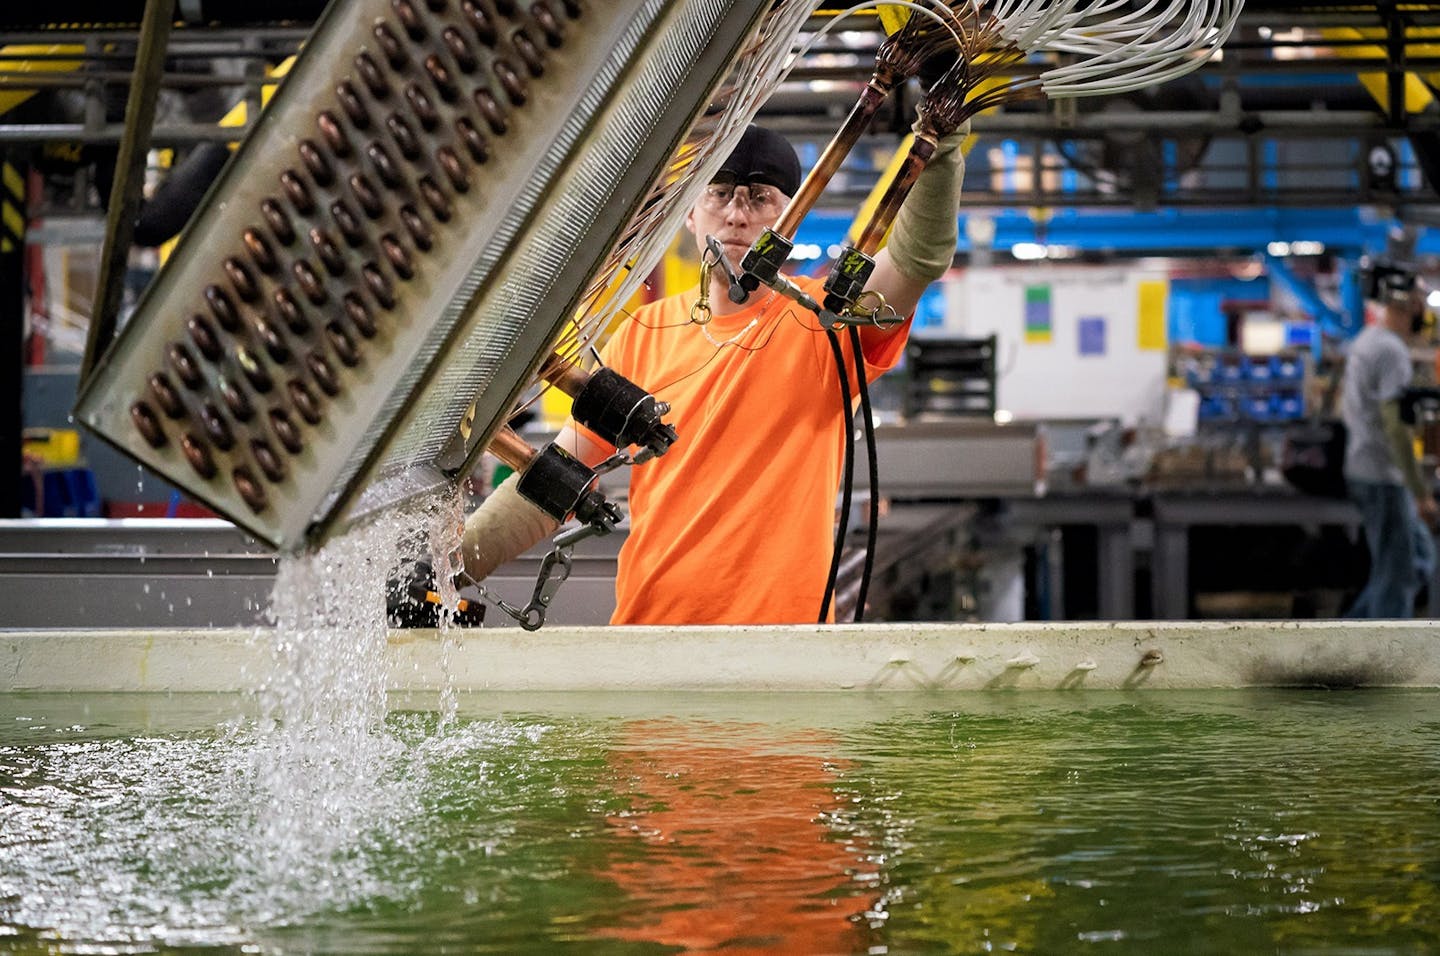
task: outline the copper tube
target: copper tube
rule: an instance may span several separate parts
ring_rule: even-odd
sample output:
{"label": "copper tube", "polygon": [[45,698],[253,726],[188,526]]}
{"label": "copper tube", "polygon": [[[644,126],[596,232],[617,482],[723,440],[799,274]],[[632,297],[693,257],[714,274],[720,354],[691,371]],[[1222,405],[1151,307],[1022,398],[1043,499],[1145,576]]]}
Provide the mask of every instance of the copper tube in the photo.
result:
{"label": "copper tube", "polygon": [[267,198],[261,202],[260,206],[262,214],[271,230],[282,245],[289,245],[295,239],[295,233],[288,216],[278,202],[271,198]]}
{"label": "copper tube", "polygon": [[213,314],[223,328],[229,331],[236,331],[239,327],[239,318],[234,306],[224,291],[218,286],[212,285],[206,287],[203,294]]}
{"label": "copper tube", "polygon": [[[253,416],[254,408],[248,397],[234,381],[222,376],[218,383],[219,393],[226,406],[237,420],[243,422],[247,421]],[[213,433],[212,428],[222,427],[224,422],[219,422],[218,411],[212,403],[206,402],[202,408],[202,420],[207,430]],[[217,440],[216,444],[223,449],[230,447],[224,441]],[[212,426],[211,418],[217,421],[218,425]]]}
{"label": "copper tube", "polygon": [[363,51],[354,57],[353,61],[356,69],[366,87],[376,99],[385,99],[391,94],[391,88],[379,64],[368,52]]}
{"label": "copper tube", "polygon": [[186,410],[184,405],[169,379],[163,372],[156,372],[151,375],[148,381],[149,391],[151,396],[169,418],[178,419],[186,416]]}
{"label": "copper tube", "polygon": [[323,187],[332,184],[334,176],[333,168],[329,160],[321,151],[319,146],[314,141],[307,139],[299,143],[297,149],[303,163],[317,184]]}
{"label": "copper tube", "polygon": [[502,57],[496,57],[492,65],[492,70],[504,91],[513,105],[522,106],[526,103],[528,88],[526,82],[512,64],[506,59]]}
{"label": "copper tube", "polygon": [[563,44],[565,33],[564,28],[547,0],[535,0],[531,7],[531,13],[546,39],[547,44],[552,48],[558,48]]}
{"label": "copper tube", "polygon": [[421,146],[412,128],[404,118],[397,114],[391,114],[386,120],[386,126],[401,153],[403,158],[413,161],[421,155]]}
{"label": "copper tube", "polygon": [[184,455],[194,470],[204,479],[213,478],[216,473],[216,468],[207,444],[195,434],[186,432],[181,439],[181,448]]}
{"label": "copper tube", "polygon": [[400,186],[403,181],[395,161],[382,143],[378,141],[372,141],[366,148],[366,153],[384,185],[393,189]]}
{"label": "copper tube", "polygon": [[409,0],[392,0],[392,8],[406,31],[413,40],[424,40],[426,33],[418,12]]}
{"label": "copper tube", "polygon": [[205,358],[214,361],[218,360],[223,353],[223,347],[210,322],[204,317],[200,315],[193,315],[187,322],[187,326],[191,339]]}
{"label": "copper tube", "polygon": [[167,442],[167,438],[158,418],[150,407],[144,401],[137,401],[130,407],[130,413],[133,423],[144,439],[151,447],[158,448],[163,447]]}
{"label": "copper tube", "polygon": [[342,276],[346,270],[343,257],[339,246],[327,231],[315,227],[309,230],[309,236],[312,246],[327,271],[333,276]]}
{"label": "copper tube", "polygon": [[313,393],[305,383],[298,379],[292,379],[287,384],[287,391],[292,403],[305,421],[309,424],[314,425],[319,423],[322,417],[319,404]]}
{"label": "copper tube", "polygon": [[280,176],[281,187],[298,212],[303,215],[307,215],[314,210],[314,203],[308,187],[294,170],[285,170]]}
{"label": "copper tube", "polygon": [[442,39],[462,72],[467,73],[473,72],[478,67],[478,61],[474,53],[461,33],[453,27],[446,27],[442,33]]}
{"label": "copper tube", "polygon": [[[318,351],[312,351],[306,355],[306,365],[311,374],[324,393],[332,397],[338,395],[340,390],[339,382],[333,367],[325,357]],[[304,415],[304,407],[298,406]]]}
{"label": "copper tube", "polygon": [[257,464],[267,479],[277,483],[286,478],[287,470],[282,458],[278,455],[267,441],[261,438],[251,440],[251,450]]}
{"label": "copper tube", "polygon": [[518,472],[524,471],[538,454],[537,450],[512,429],[507,426],[502,426],[493,437],[487,450],[497,458]]}
{"label": "copper tube", "polygon": [[351,148],[337,117],[331,112],[327,110],[319,113],[317,117],[317,126],[325,142],[337,156],[348,156],[351,152]]}
{"label": "copper tube", "polygon": [[545,68],[545,55],[522,26],[512,35],[511,40],[513,47],[532,77],[537,78],[543,75]]}
{"label": "copper tube", "polygon": [[423,128],[428,131],[432,130],[439,124],[439,114],[431,99],[418,84],[410,83],[405,87],[405,97],[412,111],[419,120]]}
{"label": "copper tube", "polygon": [[241,466],[234,469],[232,479],[235,486],[242,499],[252,510],[258,513],[264,510],[268,504],[268,497],[262,487],[246,467]]}
{"label": "copper tube", "polygon": [[284,448],[292,454],[298,454],[303,450],[304,444],[300,431],[288,414],[282,409],[271,409],[269,413],[272,429]]}
{"label": "copper tube", "polygon": [[291,293],[285,289],[277,289],[273,296],[277,310],[288,328],[297,334],[302,335],[307,334],[310,330],[311,326],[299,304]]}
{"label": "copper tube", "polygon": [[[234,436],[228,424],[222,416],[218,407],[213,402],[207,401],[202,404],[200,412],[201,422],[206,433],[214,444],[223,451],[228,450],[234,445]],[[243,393],[236,392],[240,397],[244,401]]]}
{"label": "copper tube", "polygon": [[263,344],[268,355],[277,363],[283,363],[289,360],[290,356],[289,349],[279,331],[271,321],[261,316],[255,316],[252,322],[257,336]]}
{"label": "copper tube", "polygon": [[471,0],[464,0],[461,7],[465,17],[481,43],[487,46],[494,46],[498,38],[497,31],[495,25],[489,16],[484,10]]}
{"label": "copper tube", "polygon": [[346,80],[338,84],[335,91],[343,110],[354,126],[360,129],[367,129],[370,125],[370,117],[360,97],[358,92],[350,81]]}
{"label": "copper tube", "polygon": [[255,390],[263,394],[267,393],[273,388],[273,380],[270,374],[250,349],[244,345],[235,350],[235,359],[246,379]]}
{"label": "copper tube", "polygon": [[364,240],[364,232],[359,220],[351,207],[342,199],[331,204],[330,208],[331,216],[341,234],[349,246],[356,247],[362,244]]}
{"label": "copper tube", "polygon": [[489,147],[486,139],[468,118],[462,117],[455,122],[456,129],[470,156],[477,163],[485,163],[489,158]]}
{"label": "copper tube", "polygon": [[393,285],[374,262],[364,264],[362,268],[363,281],[370,292],[383,308],[387,310],[393,309],[396,303]]}
{"label": "copper tube", "polygon": [[842,126],[827,146],[772,228],[775,233],[792,240],[800,223],[808,213],[867,127],[888,93],[872,78]]}
{"label": "copper tube", "polygon": [[473,93],[472,98],[481,116],[495,135],[504,135],[508,130],[508,124],[504,108],[490,90],[482,87]]}
{"label": "copper tube", "polygon": [[572,398],[577,397],[590,380],[592,375],[557,354],[551,353],[539,374],[553,386]]}
{"label": "copper tube", "polygon": [[410,280],[414,275],[413,260],[403,245],[394,235],[388,233],[381,236],[380,243],[383,252],[398,276],[403,280]]}
{"label": "copper tube", "polygon": [[203,382],[203,377],[189,350],[182,344],[178,342],[172,342],[167,349],[167,355],[170,365],[182,382],[189,390],[197,390]]}
{"label": "copper tube", "polygon": [[237,257],[227,257],[222,264],[222,268],[230,280],[233,288],[243,301],[252,302],[258,298],[259,292],[254,280],[246,266]]}
{"label": "copper tube", "polygon": [[343,297],[343,308],[351,323],[364,338],[373,338],[378,330],[372,314],[359,295],[353,292],[347,292]]}
{"label": "copper tube", "polygon": [[349,176],[349,185],[366,216],[371,219],[377,219],[383,214],[384,208],[378,192],[368,178],[362,174],[356,173]]}
{"label": "copper tube", "polygon": [[444,193],[436,183],[428,176],[422,176],[417,182],[417,187],[423,199],[432,212],[440,222],[448,222],[453,214],[453,207]]}
{"label": "copper tube", "polygon": [[398,37],[394,33],[386,23],[381,22],[374,27],[372,32],[389,65],[394,69],[399,70],[404,68],[409,62],[409,57]]}
{"label": "copper tube", "polygon": [[448,102],[452,102],[459,96],[459,88],[455,83],[449,70],[437,55],[432,54],[425,59],[423,66],[426,72],[430,77],[442,99]]}
{"label": "copper tube", "polygon": [[308,299],[317,306],[325,304],[328,300],[328,294],[319,275],[308,261],[302,259],[295,262],[292,266],[292,271],[298,283]]}
{"label": "copper tube", "polygon": [[456,152],[448,146],[443,146],[436,150],[435,157],[436,161],[447,178],[452,188],[461,193],[467,192],[470,186],[470,182],[463,163]]}
{"label": "copper tube", "polygon": [[326,325],[325,329],[329,343],[341,362],[347,367],[353,367],[358,364],[360,357],[355,341],[340,323],[332,321]]}
{"label": "copper tube", "polygon": [[882,196],[878,205],[855,244],[857,250],[867,255],[874,256],[894,220],[900,207],[935,150],[936,142],[922,134],[917,134],[903,165]]}
{"label": "copper tube", "polygon": [[399,218],[409,233],[417,248],[424,252],[428,252],[433,246],[434,234],[414,207],[407,204],[399,208]]}
{"label": "copper tube", "polygon": [[242,240],[256,265],[265,273],[273,273],[277,267],[277,261],[269,244],[260,231],[253,229],[246,229],[242,235]]}

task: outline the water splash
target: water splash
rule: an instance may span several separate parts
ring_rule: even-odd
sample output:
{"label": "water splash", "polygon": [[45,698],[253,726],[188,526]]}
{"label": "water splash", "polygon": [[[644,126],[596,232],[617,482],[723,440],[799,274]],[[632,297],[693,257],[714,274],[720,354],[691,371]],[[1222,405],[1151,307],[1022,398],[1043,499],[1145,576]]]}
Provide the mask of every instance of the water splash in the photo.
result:
{"label": "water splash", "polygon": [[[253,633],[264,665],[247,717],[202,734],[75,741],[41,753],[0,746],[0,886],[0,923],[41,928],[38,940],[106,940],[112,951],[148,951],[151,944],[242,944],[260,927],[294,925],[312,914],[410,897],[424,865],[397,874],[395,861],[422,858],[435,847],[425,818],[450,764],[488,745],[511,746],[533,739],[505,726],[460,724],[448,664],[459,634],[441,618],[442,713],[388,720],[388,581],[405,576],[416,557],[428,554],[437,568],[458,545],[461,507],[458,493],[382,516],[313,552],[280,560],[265,627]],[[468,782],[484,780],[483,768],[472,768]]]}
{"label": "water splash", "polygon": [[[238,861],[243,879],[255,889],[259,914],[268,921],[316,904],[343,905],[379,894],[366,860],[366,847],[402,843],[424,775],[400,772],[402,746],[385,727],[389,678],[387,597],[392,579],[404,577],[439,529],[458,526],[459,501],[436,499],[383,515],[312,552],[281,559],[268,613],[269,626],[255,632],[271,666],[257,690],[258,720],[233,732],[250,737],[236,792],[247,796],[252,841]],[[449,721],[454,721],[455,692],[446,679]]]}

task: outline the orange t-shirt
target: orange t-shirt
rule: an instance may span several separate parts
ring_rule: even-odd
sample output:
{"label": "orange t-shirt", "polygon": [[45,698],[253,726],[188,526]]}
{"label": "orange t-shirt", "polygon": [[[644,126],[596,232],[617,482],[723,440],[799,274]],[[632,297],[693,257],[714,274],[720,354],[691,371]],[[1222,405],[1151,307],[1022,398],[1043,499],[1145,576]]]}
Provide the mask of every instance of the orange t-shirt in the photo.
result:
{"label": "orange t-shirt", "polygon": [[[616,624],[733,624],[814,622],[819,611],[833,547],[835,504],[843,463],[843,431],[839,381],[831,348],[815,315],[773,292],[737,314],[715,318],[704,330],[688,321],[699,288],[642,307],[618,329],[601,354],[606,365],[673,407],[666,417],[680,437],[667,454],[630,470],[631,532],[618,557]],[[870,379],[897,364],[909,331],[909,321],[887,334],[871,328],[861,333]],[[849,334],[840,332],[852,394],[856,388]],[[821,278],[798,280],[811,296],[821,297]]]}

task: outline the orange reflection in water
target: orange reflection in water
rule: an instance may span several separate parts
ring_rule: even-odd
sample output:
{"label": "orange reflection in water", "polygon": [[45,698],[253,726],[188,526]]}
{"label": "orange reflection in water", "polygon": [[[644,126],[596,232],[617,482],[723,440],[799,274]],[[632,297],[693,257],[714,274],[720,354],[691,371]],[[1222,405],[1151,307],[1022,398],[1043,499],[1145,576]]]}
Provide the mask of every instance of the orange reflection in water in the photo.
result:
{"label": "orange reflection in water", "polygon": [[871,932],[861,914],[868,910],[868,890],[856,871],[865,868],[863,849],[838,837],[827,827],[826,817],[841,809],[830,785],[839,767],[822,756],[829,741],[814,733],[775,736],[775,728],[726,724],[698,728],[693,722],[647,721],[627,725],[613,756],[617,778],[630,784],[631,809],[608,818],[620,839],[641,841],[642,851],[629,846],[615,853],[602,876],[615,882],[635,904],[607,934],[623,940],[653,942],[697,952],[721,949],[727,954],[864,952]]}

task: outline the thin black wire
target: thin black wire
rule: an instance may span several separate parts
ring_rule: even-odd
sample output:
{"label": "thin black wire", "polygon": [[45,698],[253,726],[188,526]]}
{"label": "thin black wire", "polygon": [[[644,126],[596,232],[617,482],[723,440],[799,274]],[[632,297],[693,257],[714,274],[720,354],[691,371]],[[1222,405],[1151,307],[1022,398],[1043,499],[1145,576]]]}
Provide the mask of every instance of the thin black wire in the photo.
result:
{"label": "thin black wire", "polygon": [[873,569],[878,531],[878,462],[873,411],[870,398],[861,338],[857,327],[850,326],[849,331],[852,347],[865,432],[869,487],[869,513],[865,559],[855,608],[854,621],[858,623],[863,620],[869,584]]}
{"label": "thin black wire", "polygon": [[841,555],[848,528],[848,520],[853,489],[854,425],[852,398],[846,366],[838,337],[833,330],[825,329],[835,362],[840,383],[845,435],[841,509],[827,581],[817,623],[826,623],[836,583]]}

